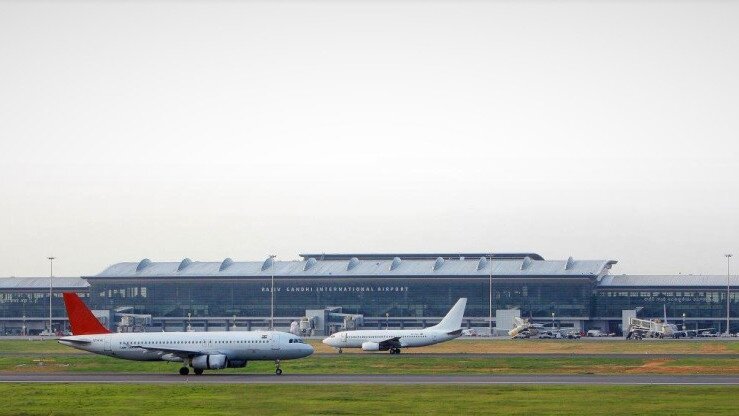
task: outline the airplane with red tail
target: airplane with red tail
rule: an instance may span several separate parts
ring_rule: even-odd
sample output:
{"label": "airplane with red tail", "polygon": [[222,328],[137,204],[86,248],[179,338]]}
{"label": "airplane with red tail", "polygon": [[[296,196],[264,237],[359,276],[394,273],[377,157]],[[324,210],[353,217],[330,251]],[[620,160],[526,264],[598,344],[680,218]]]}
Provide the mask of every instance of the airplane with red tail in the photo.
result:
{"label": "airplane with red tail", "polygon": [[76,293],[64,293],[63,296],[73,335],[60,338],[59,343],[78,349],[102,355],[123,359],[139,361],[165,361],[182,363],[179,373],[187,376],[191,367],[196,375],[201,375],[206,370],[213,370],[245,367],[248,361],[275,361],[277,375],[282,374],[280,361],[307,357],[313,353],[314,349],[300,338],[290,333],[275,331],[233,331],[185,332],[112,333],[100,323]]}

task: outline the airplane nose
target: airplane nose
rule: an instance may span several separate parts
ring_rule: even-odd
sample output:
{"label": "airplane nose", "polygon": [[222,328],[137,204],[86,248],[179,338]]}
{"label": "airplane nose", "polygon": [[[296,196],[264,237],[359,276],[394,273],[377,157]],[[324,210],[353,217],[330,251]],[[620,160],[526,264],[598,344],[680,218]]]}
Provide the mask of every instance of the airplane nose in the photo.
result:
{"label": "airplane nose", "polygon": [[307,344],[304,344],[306,352],[306,356],[313,354],[314,350],[314,349],[311,345]]}
{"label": "airplane nose", "polygon": [[325,344],[329,345],[329,338],[326,338],[322,340],[322,343]]}

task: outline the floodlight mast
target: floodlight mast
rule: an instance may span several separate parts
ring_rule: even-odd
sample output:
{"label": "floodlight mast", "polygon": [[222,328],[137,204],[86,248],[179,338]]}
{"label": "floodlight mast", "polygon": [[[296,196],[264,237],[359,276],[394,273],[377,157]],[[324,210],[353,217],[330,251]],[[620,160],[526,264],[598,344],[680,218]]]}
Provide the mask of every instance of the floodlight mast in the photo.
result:
{"label": "floodlight mast", "polygon": [[493,334],[493,326],[492,303],[492,285],[493,263],[493,253],[491,253],[490,256],[489,282],[489,334],[492,338]]}
{"label": "floodlight mast", "polygon": [[50,256],[46,258],[50,261],[50,266],[49,289],[49,327],[48,329],[50,337],[52,334],[52,309],[53,287],[53,261],[55,258],[54,256]]}
{"label": "floodlight mast", "polygon": [[276,264],[274,260],[276,257],[276,255],[271,255],[268,257],[272,260],[271,275],[271,287],[270,292],[271,296],[270,313],[270,321],[269,330],[272,331],[274,330],[274,277]]}
{"label": "floodlight mast", "polygon": [[730,260],[733,255],[731,254],[724,254],[727,259],[727,286],[726,309],[726,330],[725,335],[730,337]]}

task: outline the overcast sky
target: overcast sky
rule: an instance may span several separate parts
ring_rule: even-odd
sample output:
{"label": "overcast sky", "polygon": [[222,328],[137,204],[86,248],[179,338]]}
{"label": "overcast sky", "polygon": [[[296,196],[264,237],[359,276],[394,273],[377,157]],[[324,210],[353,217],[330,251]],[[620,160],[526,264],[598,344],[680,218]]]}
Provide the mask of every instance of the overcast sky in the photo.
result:
{"label": "overcast sky", "polygon": [[271,253],[288,260],[303,252],[533,251],[549,259],[616,259],[615,273],[726,273],[725,251],[739,252],[739,2],[476,1],[176,2],[0,2],[0,276],[32,276],[48,274],[47,255],[56,255],[55,275],[91,275],[118,261],[156,260],[261,260]]}

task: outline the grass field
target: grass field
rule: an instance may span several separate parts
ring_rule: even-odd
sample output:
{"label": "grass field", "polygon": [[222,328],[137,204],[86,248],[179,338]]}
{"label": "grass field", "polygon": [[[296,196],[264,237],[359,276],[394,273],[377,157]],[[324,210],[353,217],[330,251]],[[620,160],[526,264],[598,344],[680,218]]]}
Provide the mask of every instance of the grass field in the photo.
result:
{"label": "grass field", "polygon": [[[518,352],[549,351],[578,348],[592,354],[595,348],[604,353],[624,353],[623,350],[632,351],[633,357],[578,356],[577,352],[569,356],[535,357],[505,356],[487,357],[461,353],[444,357],[415,355],[406,353],[396,356],[385,353],[365,354],[317,354],[305,359],[283,362],[285,373],[300,374],[532,374],[540,373],[555,374],[739,374],[739,354],[732,356],[739,342],[693,341],[659,341],[637,342],[615,341],[555,341],[459,340],[419,350],[430,352],[442,352],[441,347],[448,345],[457,349],[477,350],[494,346],[504,350],[515,345]],[[52,341],[1,340],[0,345],[0,372],[118,372],[141,373],[175,373],[180,366],[176,363],[127,361],[93,354],[67,347]],[[677,350],[693,353],[706,349],[732,355],[716,357],[709,353],[701,357],[680,357],[656,358],[640,357],[634,347],[646,348],[649,352],[675,354]],[[246,368],[224,370],[233,373],[272,373],[274,366],[273,362],[250,362]]]}
{"label": "grass field", "polygon": [[[406,349],[402,353],[490,353],[509,354],[522,353],[555,354],[680,354],[739,354],[739,341],[711,340],[655,340],[637,341],[617,339],[546,340],[541,339],[513,340],[509,339],[460,339],[421,348]],[[334,352],[333,348],[319,342],[311,342],[317,353],[327,353]],[[357,349],[347,349],[345,353],[362,353]]]}
{"label": "grass field", "polygon": [[[402,354],[427,353],[460,353],[464,354],[487,353],[513,354],[517,353],[560,354],[714,354],[739,354],[739,341],[709,340],[661,340],[639,341],[611,340],[554,340],[460,339],[427,347],[407,349]],[[85,354],[84,352],[62,345],[54,340],[0,340],[0,356],[4,353],[46,353]],[[308,340],[315,349],[317,354],[326,353],[335,353],[334,349],[323,344],[318,340]],[[362,353],[356,349],[347,349],[344,353]]]}
{"label": "grass field", "polygon": [[739,387],[621,386],[377,386],[347,385],[343,386],[261,385],[123,385],[8,384],[0,386],[0,397],[5,398],[0,409],[0,415],[77,415],[82,414],[129,415],[218,415],[321,414],[342,415],[365,414],[414,414],[437,415],[463,414],[467,415],[484,414],[524,415],[529,414],[652,415],[736,414]]}
{"label": "grass field", "polygon": [[[739,358],[716,358],[712,357],[686,358],[651,358],[565,357],[537,358],[533,357],[499,357],[451,356],[447,357],[379,354],[350,354],[331,356],[314,356],[303,359],[282,362],[284,371],[291,374],[523,374],[543,373],[548,374],[739,374]],[[38,355],[0,355],[0,372],[118,372],[141,373],[177,373],[179,363],[129,361],[87,353],[83,355],[62,355],[46,354],[43,359]],[[246,368],[221,370],[228,373],[271,373],[274,369],[274,362],[252,361]]]}

